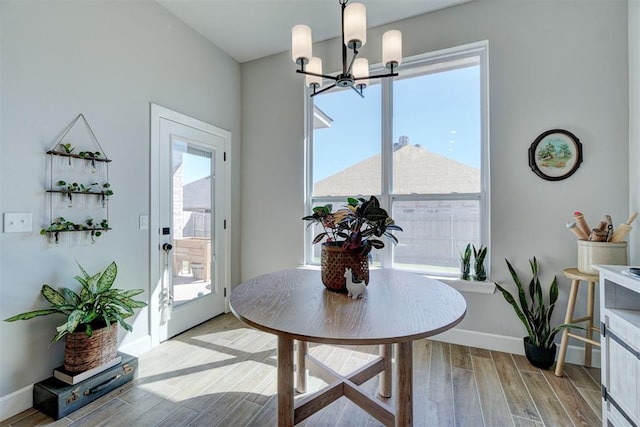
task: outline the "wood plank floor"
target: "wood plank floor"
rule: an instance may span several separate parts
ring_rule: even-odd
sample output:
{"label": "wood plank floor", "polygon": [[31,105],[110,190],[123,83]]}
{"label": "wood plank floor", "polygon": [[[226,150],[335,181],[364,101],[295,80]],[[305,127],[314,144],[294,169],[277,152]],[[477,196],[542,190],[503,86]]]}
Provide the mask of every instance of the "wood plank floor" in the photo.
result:
{"label": "wood plank floor", "polygon": [[[33,408],[0,423],[0,427],[45,425],[56,426],[270,426],[276,425],[276,337],[247,327],[229,313],[203,324],[161,345],[140,357],[139,375],[137,379],[56,422]],[[485,350],[427,340],[414,342],[414,417],[416,426],[600,426],[599,370],[567,364],[564,378],[555,377],[552,370],[542,371],[530,365],[523,356]],[[301,423],[305,427],[328,426],[350,426],[373,427],[381,424],[344,397]],[[378,354],[375,346],[341,347],[311,344],[310,353],[343,374],[357,369]],[[309,379],[309,392],[321,388],[325,383],[315,377]],[[377,395],[377,377],[363,385],[373,395]],[[393,398],[384,400],[393,406]]]}

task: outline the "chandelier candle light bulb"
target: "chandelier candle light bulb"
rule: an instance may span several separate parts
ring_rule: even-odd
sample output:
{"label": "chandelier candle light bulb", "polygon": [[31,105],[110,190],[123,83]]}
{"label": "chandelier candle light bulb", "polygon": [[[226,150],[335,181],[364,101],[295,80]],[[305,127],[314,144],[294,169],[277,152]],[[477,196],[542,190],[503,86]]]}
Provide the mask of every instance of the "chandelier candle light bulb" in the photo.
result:
{"label": "chandelier candle light bulb", "polygon": [[366,7],[361,3],[353,3],[348,5],[347,5],[344,11],[344,20],[343,24],[344,34],[344,41],[346,46],[351,49],[358,49],[366,44]]}
{"label": "chandelier candle light bulb", "polygon": [[305,82],[307,86],[315,90],[322,85],[322,77],[320,76],[322,73],[322,63],[321,59],[316,57],[312,57],[309,61],[307,68],[308,72],[315,74],[307,74],[305,77]]}
{"label": "chandelier candle light bulb", "polygon": [[402,62],[402,36],[400,31],[396,30],[391,30],[384,33],[382,38],[383,44],[383,51],[382,56],[385,67],[392,69],[397,67]]}
{"label": "chandelier candle light bulb", "polygon": [[368,77],[369,71],[369,64],[367,58],[358,58],[354,60],[353,70],[354,78],[356,79],[355,84],[357,88],[361,90],[365,88],[369,85],[369,81]]}
{"label": "chandelier candle light bulb", "polygon": [[292,28],[292,58],[294,62],[302,66],[308,63],[310,58],[312,57],[312,35],[311,28],[306,25],[297,25]]}

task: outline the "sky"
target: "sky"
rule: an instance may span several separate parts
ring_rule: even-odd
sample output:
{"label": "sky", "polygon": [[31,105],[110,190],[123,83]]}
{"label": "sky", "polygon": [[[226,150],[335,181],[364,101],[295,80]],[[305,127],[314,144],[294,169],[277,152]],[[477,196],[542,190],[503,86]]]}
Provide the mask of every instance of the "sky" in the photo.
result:
{"label": "sky", "polygon": [[[478,65],[462,68],[394,81],[394,100],[393,143],[398,142],[401,135],[408,136],[410,144],[420,144],[424,149],[474,167],[480,168],[480,70]],[[373,84],[364,90],[366,96],[362,98],[350,89],[327,93],[314,97],[315,104],[334,120],[329,128],[315,130],[314,135],[314,183],[380,152],[381,148],[381,85]],[[210,175],[211,159],[194,155],[184,154],[183,184],[186,184]]]}
{"label": "sky", "polygon": [[[425,149],[474,167],[480,168],[480,84],[479,65],[397,80],[394,83],[394,101],[393,142],[398,142],[400,135],[409,136],[409,144],[420,144]],[[331,127],[314,131],[314,181],[320,180],[380,152],[381,140],[381,127],[380,84],[366,87],[364,99],[351,90],[327,93],[314,97],[315,105],[333,119]]]}

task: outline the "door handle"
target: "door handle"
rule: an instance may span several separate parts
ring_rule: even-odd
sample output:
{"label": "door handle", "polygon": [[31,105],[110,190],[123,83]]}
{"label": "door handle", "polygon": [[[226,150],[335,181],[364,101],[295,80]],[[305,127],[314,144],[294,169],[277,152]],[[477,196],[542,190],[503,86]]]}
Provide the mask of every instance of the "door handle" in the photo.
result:
{"label": "door handle", "polygon": [[166,252],[168,253],[174,247],[169,243],[165,243],[162,245],[162,249]]}

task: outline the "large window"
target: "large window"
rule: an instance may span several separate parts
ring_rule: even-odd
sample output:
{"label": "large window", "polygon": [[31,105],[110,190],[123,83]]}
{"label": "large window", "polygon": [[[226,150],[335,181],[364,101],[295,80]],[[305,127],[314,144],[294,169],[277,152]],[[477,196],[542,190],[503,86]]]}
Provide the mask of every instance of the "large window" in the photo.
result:
{"label": "large window", "polygon": [[[405,232],[397,233],[400,245],[373,252],[375,263],[383,266],[443,275],[457,275],[460,255],[467,243],[488,245],[489,227],[488,201],[489,175],[488,165],[487,62],[487,43],[483,42],[409,59],[401,66],[399,78],[377,82],[366,89],[363,99],[350,90],[329,91],[309,99],[308,131],[309,143],[307,171],[307,209],[320,204],[332,203],[336,208],[345,203],[346,197],[376,195]],[[319,247],[311,245],[314,229],[307,232],[306,262],[313,264],[319,261]]]}

